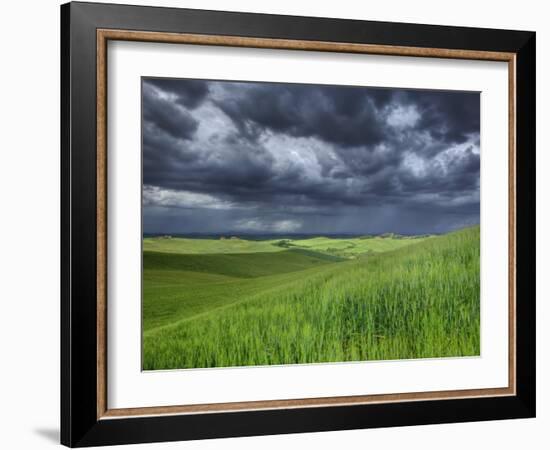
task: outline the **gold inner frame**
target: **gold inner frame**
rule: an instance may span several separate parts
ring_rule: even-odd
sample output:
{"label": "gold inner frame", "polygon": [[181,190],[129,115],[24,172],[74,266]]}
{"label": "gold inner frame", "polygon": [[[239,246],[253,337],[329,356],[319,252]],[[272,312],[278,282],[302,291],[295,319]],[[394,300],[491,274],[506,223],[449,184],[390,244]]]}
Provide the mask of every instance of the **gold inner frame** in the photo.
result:
{"label": "gold inner frame", "polygon": [[[290,40],[231,36],[170,33],[106,29],[97,29],[97,36],[97,202],[97,397],[97,419],[108,419],[133,416],[210,413],[255,410],[337,406],[410,401],[454,399],[480,397],[512,396],[516,394],[516,175],[515,167],[516,149],[515,137],[516,119],[516,53],[433,48],[427,48],[334,42]],[[399,56],[483,60],[507,62],[509,78],[508,171],[508,191],[509,221],[508,228],[509,265],[508,308],[509,350],[508,387],[496,388],[384,394],[239,402],[109,409],[107,402],[107,203],[107,46],[108,40],[132,41],[278,49],[371,54]]]}

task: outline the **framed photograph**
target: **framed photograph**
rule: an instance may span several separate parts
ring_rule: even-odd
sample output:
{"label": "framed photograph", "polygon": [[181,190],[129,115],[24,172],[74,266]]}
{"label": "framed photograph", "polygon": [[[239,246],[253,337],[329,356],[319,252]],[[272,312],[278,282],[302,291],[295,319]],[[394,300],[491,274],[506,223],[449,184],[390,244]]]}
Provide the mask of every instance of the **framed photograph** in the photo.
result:
{"label": "framed photograph", "polygon": [[61,441],[70,447],[535,417],[535,33],[531,32],[71,2],[61,7],[62,153]]}

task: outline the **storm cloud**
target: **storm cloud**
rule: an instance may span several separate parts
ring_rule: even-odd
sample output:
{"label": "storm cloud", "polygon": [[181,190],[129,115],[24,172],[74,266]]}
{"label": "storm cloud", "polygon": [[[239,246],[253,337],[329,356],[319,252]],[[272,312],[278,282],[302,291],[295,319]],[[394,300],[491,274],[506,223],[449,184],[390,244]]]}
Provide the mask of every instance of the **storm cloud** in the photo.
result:
{"label": "storm cloud", "polygon": [[479,222],[480,102],[478,92],[443,91],[296,84],[145,78],[142,85],[143,151],[143,216],[145,233],[245,233],[356,234],[394,232],[409,234],[444,232]]}

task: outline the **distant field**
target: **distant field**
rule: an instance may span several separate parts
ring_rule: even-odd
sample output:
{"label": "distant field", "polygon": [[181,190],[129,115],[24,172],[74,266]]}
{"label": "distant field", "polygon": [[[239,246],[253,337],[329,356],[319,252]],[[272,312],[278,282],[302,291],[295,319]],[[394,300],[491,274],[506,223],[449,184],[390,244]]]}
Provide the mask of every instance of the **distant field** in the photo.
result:
{"label": "distant field", "polygon": [[393,250],[429,239],[429,237],[415,238],[384,238],[380,237],[364,238],[337,239],[322,237],[299,240],[294,240],[290,242],[290,249],[294,246],[308,249],[319,252],[327,253],[343,257],[355,257],[359,255],[372,252],[377,253]]}
{"label": "distant field", "polygon": [[303,249],[346,258],[351,258],[370,252],[382,252],[392,250],[423,241],[430,237],[380,237],[358,237],[341,239],[328,237],[317,237],[306,239],[283,239],[249,240],[237,237],[213,239],[197,239],[173,237],[144,238],[143,243],[143,252],[149,251],[167,253],[194,254],[230,254],[280,252],[289,249]]}
{"label": "distant field", "polygon": [[143,241],[143,252],[152,251],[168,253],[197,254],[225,254],[267,252],[279,252],[285,249],[272,244],[276,241],[270,240],[261,241],[240,239],[200,239],[180,238],[174,237],[172,238],[145,238]]}
{"label": "distant field", "polygon": [[322,237],[298,240],[284,239],[277,240],[146,238],[143,245],[143,366],[144,370],[346,361],[479,355],[479,226],[441,236],[417,238],[379,237],[341,239]]}

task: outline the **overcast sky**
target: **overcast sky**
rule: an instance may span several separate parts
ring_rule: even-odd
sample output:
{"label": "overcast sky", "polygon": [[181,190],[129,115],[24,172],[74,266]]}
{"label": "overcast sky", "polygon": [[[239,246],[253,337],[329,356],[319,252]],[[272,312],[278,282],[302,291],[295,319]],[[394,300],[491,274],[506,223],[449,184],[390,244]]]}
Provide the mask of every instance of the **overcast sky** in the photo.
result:
{"label": "overcast sky", "polygon": [[480,123],[479,93],[294,84],[165,79],[143,79],[143,232],[147,233],[326,234],[358,234],[392,232],[407,234],[439,233],[479,223]]}

